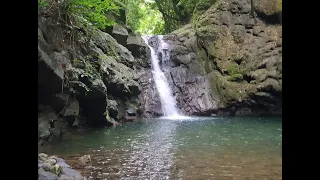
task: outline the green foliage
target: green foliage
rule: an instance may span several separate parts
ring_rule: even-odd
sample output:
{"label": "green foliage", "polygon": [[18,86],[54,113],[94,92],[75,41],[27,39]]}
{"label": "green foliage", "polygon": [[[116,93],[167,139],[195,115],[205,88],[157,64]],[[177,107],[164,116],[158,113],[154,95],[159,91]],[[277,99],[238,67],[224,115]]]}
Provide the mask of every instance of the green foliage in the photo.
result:
{"label": "green foliage", "polygon": [[144,5],[143,3],[140,7],[141,11],[146,13],[140,18],[138,25],[139,24],[138,28],[137,28],[136,32],[140,34],[163,34],[164,32],[164,23],[162,19],[162,16],[160,12],[154,9],[150,9],[150,4]]}
{"label": "green foliage", "polygon": [[126,20],[127,18],[126,24],[131,27],[133,31],[139,34],[163,34],[164,32],[164,24],[163,19],[161,14],[157,9],[155,4],[153,1],[135,0],[128,0],[122,2],[126,4]]}
{"label": "green foliage", "polygon": [[103,29],[116,23],[112,20],[107,18],[106,15],[112,13],[118,15],[120,7],[115,4],[114,0],[66,0],[62,1],[48,0],[38,0],[39,7],[47,9],[45,13],[58,17],[62,20],[69,25],[75,25],[72,23],[77,23],[77,21],[81,16],[87,21],[81,21],[81,23],[87,22],[96,27]]}
{"label": "green foliage", "polygon": [[190,22],[191,18],[202,13],[201,11],[208,9],[210,6],[216,2],[216,0],[121,0],[121,2],[126,8],[126,24],[131,27],[134,32],[141,34],[160,34],[169,33],[173,31]]}
{"label": "green foliage", "polygon": [[190,22],[190,21],[195,14],[200,10],[205,10],[207,9],[217,1],[215,0],[155,0],[157,7],[158,10],[162,13],[164,21],[165,21],[165,32],[168,33],[173,31]]}
{"label": "green foliage", "polygon": [[282,12],[282,0],[277,0],[276,4],[277,2],[276,6],[278,11],[281,12]]}
{"label": "green foliage", "polygon": [[138,28],[139,24],[139,20],[142,19],[142,18],[145,13],[146,12],[142,12],[139,5],[140,4],[139,2],[141,1],[137,0],[130,0],[132,1],[128,1],[126,7],[126,24],[132,28],[135,32]]}
{"label": "green foliage", "polygon": [[100,75],[98,70],[100,67],[98,61],[92,61],[91,63],[92,56],[87,56],[85,59],[87,60],[80,60],[76,59],[72,60],[72,63],[74,67],[77,67],[82,69],[85,71],[82,71],[78,74],[82,77],[86,77],[90,79],[94,79],[101,76]]}
{"label": "green foliage", "polygon": [[231,63],[227,68],[227,74],[231,76],[228,79],[228,80],[233,81],[239,81],[243,80],[243,77],[249,70],[248,66],[247,68],[242,66],[240,66],[235,63]]}
{"label": "green foliage", "polygon": [[234,63],[230,64],[227,68],[227,72],[229,75],[238,74],[240,72],[239,69],[238,65]]}
{"label": "green foliage", "polygon": [[38,7],[41,8],[48,8],[49,6],[49,1],[47,0],[38,0]]}
{"label": "green foliage", "polygon": [[81,16],[83,17],[90,22],[94,26],[98,28],[104,29],[105,27],[113,25],[115,22],[111,20],[106,18],[105,14],[107,13],[114,12],[117,14],[119,13],[119,6],[118,6],[111,0],[68,0],[63,3],[66,3],[65,6],[68,14],[74,16]]}
{"label": "green foliage", "polygon": [[241,74],[233,74],[227,79],[230,81],[239,81],[243,80],[243,75]]}

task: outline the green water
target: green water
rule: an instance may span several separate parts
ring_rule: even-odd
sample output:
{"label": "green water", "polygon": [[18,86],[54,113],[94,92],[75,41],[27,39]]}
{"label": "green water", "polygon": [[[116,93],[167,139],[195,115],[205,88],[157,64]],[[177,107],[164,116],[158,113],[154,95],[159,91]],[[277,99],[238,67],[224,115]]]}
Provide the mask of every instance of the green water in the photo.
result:
{"label": "green water", "polygon": [[86,154],[91,155],[92,161],[92,165],[97,169],[90,171],[86,171],[85,175],[90,179],[184,179],[190,180],[211,179],[282,179],[282,125],[281,118],[194,118],[189,120],[172,120],[158,119],[142,120],[139,122],[127,123],[115,128],[94,130],[82,135],[75,139],[54,144],[46,153],[53,153],[67,158],[75,155],[80,156]]}

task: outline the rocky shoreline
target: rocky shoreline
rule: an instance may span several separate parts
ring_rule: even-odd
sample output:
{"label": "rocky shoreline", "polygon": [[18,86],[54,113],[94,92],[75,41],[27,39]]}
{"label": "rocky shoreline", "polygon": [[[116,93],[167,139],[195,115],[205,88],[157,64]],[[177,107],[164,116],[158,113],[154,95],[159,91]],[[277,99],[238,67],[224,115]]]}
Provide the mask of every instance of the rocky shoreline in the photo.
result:
{"label": "rocky shoreline", "polygon": [[[44,153],[40,153],[38,156],[38,180],[82,180],[87,179],[81,175],[81,173],[74,169],[69,165],[67,164],[65,160],[56,156],[48,156],[48,155]],[[76,163],[80,166],[81,165],[84,167],[87,163],[91,161],[90,156],[86,155],[78,159],[80,160]]]}

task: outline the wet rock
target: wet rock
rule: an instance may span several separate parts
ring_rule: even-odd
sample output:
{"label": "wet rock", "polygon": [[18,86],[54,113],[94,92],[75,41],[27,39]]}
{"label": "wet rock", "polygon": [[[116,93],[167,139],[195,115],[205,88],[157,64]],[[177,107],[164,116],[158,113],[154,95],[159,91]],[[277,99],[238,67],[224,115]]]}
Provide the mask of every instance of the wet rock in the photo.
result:
{"label": "wet rock", "polygon": [[39,123],[38,128],[38,137],[40,138],[44,138],[42,139],[47,138],[50,136],[50,129],[51,127],[49,122],[47,121],[43,121]]}
{"label": "wet rock", "polygon": [[106,100],[108,101],[107,103],[107,105],[108,103],[107,108],[109,112],[110,117],[115,118],[117,118],[118,113],[118,109],[117,107],[118,105],[116,101],[114,100]]}
{"label": "wet rock", "polygon": [[88,164],[90,161],[91,163],[91,156],[89,155],[85,155],[81,157],[78,159],[79,164],[84,166]]}
{"label": "wet rock", "polygon": [[67,107],[65,108],[64,113],[63,115],[66,116],[78,116],[79,114],[79,104],[78,100],[77,100],[73,98],[69,98]]}
{"label": "wet rock", "polygon": [[[281,90],[279,78],[282,78],[282,67],[281,63],[282,57],[282,53],[276,45],[281,38],[282,27],[278,24],[270,25],[261,20],[259,15],[254,20],[250,14],[251,9],[249,0],[228,0],[217,8],[223,11],[207,10],[199,19],[200,27],[195,31],[191,25],[188,25],[171,33],[177,37],[163,37],[166,41],[170,42],[170,56],[174,64],[169,63],[167,69],[171,73],[166,73],[169,85],[177,102],[177,107],[186,113],[184,114],[205,115],[210,115],[212,114],[229,116],[234,115],[248,114],[250,108],[252,115],[258,111],[253,111],[255,105],[253,102],[248,109],[241,109],[246,102],[250,102],[256,100],[265,107],[271,111],[275,104],[281,102],[280,94]],[[143,117],[156,116],[161,113],[161,107],[156,107],[160,100],[156,89],[153,88],[154,85],[153,76],[146,71],[141,73],[140,83],[142,86],[142,92],[140,96],[141,105],[140,109]],[[159,47],[158,43],[155,38],[148,40],[153,47]],[[266,96],[259,96],[254,94],[257,92],[267,92]],[[234,77],[241,77],[240,81],[229,81],[229,78],[234,79]],[[195,58],[186,58],[189,53],[195,53]],[[232,110],[227,107],[239,107]],[[203,37],[202,42],[199,37]]]}
{"label": "wet rock", "polygon": [[70,168],[70,167],[66,162],[62,161],[58,161],[57,163],[60,167],[65,168]]}
{"label": "wet rock", "polygon": [[40,111],[38,115],[38,138],[39,142],[40,140],[44,143],[45,143],[49,140],[51,140],[56,137],[55,136],[52,132],[52,122],[56,122],[57,121],[57,117],[55,112],[54,111],[51,107],[47,107],[43,108],[40,108]]}
{"label": "wet rock", "polygon": [[60,165],[56,164],[52,167],[51,172],[57,175],[59,175],[61,173],[62,169],[62,167]]}
{"label": "wet rock", "polygon": [[70,95],[66,94],[58,93],[59,94],[55,94],[51,96],[49,102],[52,108],[57,112],[58,112],[62,111],[66,104],[68,100],[69,96]]}
{"label": "wet rock", "polygon": [[41,159],[39,158],[44,159],[48,158],[48,155],[44,153],[39,153],[38,158]]}
{"label": "wet rock", "polygon": [[252,114],[251,109],[247,108],[241,108],[237,110],[235,114],[237,116],[248,116]]}
{"label": "wet rock", "polygon": [[142,114],[142,117],[147,117],[145,118],[161,116],[160,115],[162,114],[161,103],[159,97],[159,95],[153,80],[153,76],[152,75],[151,70],[145,70],[141,72],[140,77],[140,83],[142,86],[142,92],[139,96],[139,100],[141,103],[140,110]]}
{"label": "wet rock", "polygon": [[135,57],[139,57],[143,56],[145,57],[149,56],[146,54],[150,53],[150,50],[147,45],[144,41],[141,36],[135,35],[129,35],[127,41],[127,49],[131,51],[133,56]]}
{"label": "wet rock", "polygon": [[40,163],[42,164],[38,164],[38,168],[41,168],[47,171],[52,171],[50,170],[54,167],[50,164],[48,163]]}
{"label": "wet rock", "polygon": [[50,164],[52,166],[54,166],[56,163],[57,162],[56,159],[54,159],[50,158],[49,160],[49,158],[44,162]]}
{"label": "wet rock", "polygon": [[72,127],[78,127],[80,125],[80,121],[78,117],[75,117],[75,119],[72,125]]}
{"label": "wet rock", "polygon": [[43,169],[41,167],[38,171],[38,180],[57,180],[58,178],[59,177],[55,174],[51,172],[46,171]]}
{"label": "wet rock", "polygon": [[135,35],[129,35],[127,41],[127,46],[128,50],[132,52],[132,54],[135,58],[139,65],[140,65],[143,67],[150,67],[150,61],[149,61],[151,54],[151,52],[149,48],[142,38],[141,36]]}
{"label": "wet rock", "polygon": [[176,60],[180,63],[184,64],[188,64],[192,61],[196,59],[196,54],[192,52],[187,54],[182,55],[178,55],[176,56]]}

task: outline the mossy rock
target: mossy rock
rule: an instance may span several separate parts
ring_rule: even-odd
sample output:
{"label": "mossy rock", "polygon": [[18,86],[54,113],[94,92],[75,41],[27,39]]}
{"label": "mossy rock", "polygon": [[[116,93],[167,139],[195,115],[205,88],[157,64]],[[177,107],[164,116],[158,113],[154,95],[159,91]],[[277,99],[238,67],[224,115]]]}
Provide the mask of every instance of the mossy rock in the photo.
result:
{"label": "mossy rock", "polygon": [[254,1],[254,5],[255,9],[257,12],[265,14],[267,16],[268,16],[280,13],[282,12],[282,0],[256,0],[258,1]]}
{"label": "mossy rock", "polygon": [[230,81],[234,81],[238,82],[243,80],[243,75],[241,74],[235,74],[231,75],[228,79]]}
{"label": "mossy rock", "polygon": [[239,66],[235,63],[231,63],[227,66],[227,70],[226,70],[228,75],[232,75],[231,76],[235,74],[239,74],[240,70],[239,71]]}
{"label": "mossy rock", "polygon": [[[249,94],[253,91],[253,86],[250,84],[243,81],[239,82],[235,82],[229,81],[230,76],[227,77],[223,76],[217,72],[213,71],[210,75],[211,77],[211,84],[212,90],[216,92],[221,98],[222,102],[226,105],[238,102],[240,102],[248,98]],[[238,75],[234,75],[234,77],[240,76],[239,73]]]}

